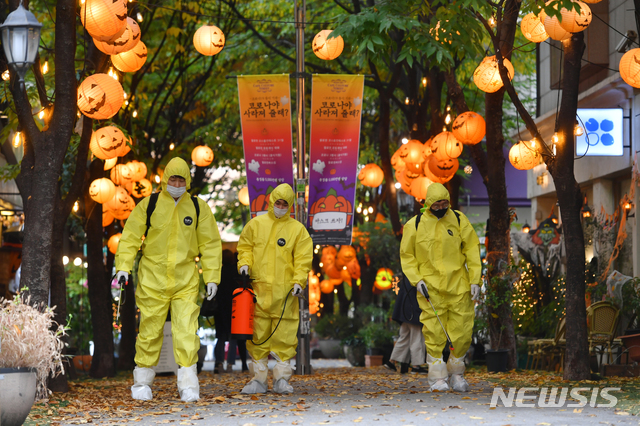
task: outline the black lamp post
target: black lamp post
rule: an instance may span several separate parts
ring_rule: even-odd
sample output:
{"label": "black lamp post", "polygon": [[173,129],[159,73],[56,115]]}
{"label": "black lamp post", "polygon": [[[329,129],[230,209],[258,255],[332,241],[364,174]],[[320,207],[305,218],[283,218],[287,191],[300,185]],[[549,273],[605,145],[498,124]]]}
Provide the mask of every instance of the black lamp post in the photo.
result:
{"label": "black lamp post", "polygon": [[9,14],[4,22],[0,27],[2,38],[3,49],[9,65],[14,67],[14,69],[18,75],[20,84],[24,85],[24,77],[27,71],[35,62],[35,58],[37,54],[40,40],[40,32],[42,24],[38,22],[34,14],[23,7],[21,2],[15,10]]}

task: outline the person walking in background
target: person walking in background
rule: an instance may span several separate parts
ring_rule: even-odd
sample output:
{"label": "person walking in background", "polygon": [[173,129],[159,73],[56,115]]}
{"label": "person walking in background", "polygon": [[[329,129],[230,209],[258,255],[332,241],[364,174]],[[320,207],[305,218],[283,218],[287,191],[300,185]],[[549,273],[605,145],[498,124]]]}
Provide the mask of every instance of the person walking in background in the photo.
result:
{"label": "person walking in background", "polygon": [[[428,379],[432,390],[445,391],[449,389],[449,375],[452,387],[455,391],[466,392],[470,388],[464,377],[465,366],[464,357],[471,344],[474,319],[474,306],[472,300],[480,296],[481,266],[479,240],[473,227],[465,215],[449,208],[450,202],[449,192],[442,184],[432,183],[428,188],[424,205],[420,213],[405,224],[401,242],[400,255],[403,272],[412,285],[417,287],[419,304],[422,311],[421,318],[427,351]],[[443,360],[443,353],[447,340],[443,326],[451,339],[454,349],[446,365]],[[442,322],[441,326],[435,311]]]}
{"label": "person walking in background", "polygon": [[214,351],[215,361],[214,374],[222,373],[224,371],[223,367],[223,363],[225,356],[225,342],[229,342],[227,361],[227,371],[232,371],[232,366],[235,364],[236,348],[239,348],[239,353],[242,363],[242,371],[248,371],[246,360],[246,340],[237,341],[231,338],[231,330],[232,300],[233,292],[238,286],[238,280],[241,278],[237,271],[237,255],[230,250],[226,249],[222,253],[222,265],[221,280],[219,289],[216,295],[217,304],[217,308],[214,312],[215,327],[217,342]]}
{"label": "person walking in background", "polygon": [[[400,364],[400,373],[407,373],[411,364],[411,373],[427,373],[426,369],[422,367],[426,360],[426,350],[424,336],[422,332],[422,323],[420,322],[421,310],[417,298],[417,293],[416,288],[412,286],[404,276],[398,284],[399,289],[394,308],[392,319],[400,324],[399,336],[389,360]],[[394,370],[398,366],[388,362],[385,366]]]}
{"label": "person walking in background", "polygon": [[207,285],[207,295],[210,300],[215,296],[221,273],[221,240],[216,222],[211,209],[204,200],[187,194],[191,182],[190,167],[182,158],[173,158],[166,166],[161,184],[162,190],[142,200],[133,210],[125,225],[115,258],[118,282],[123,278],[127,283],[138,251],[142,246],[142,256],[139,264],[136,294],[136,303],[140,311],[140,325],[136,343],[135,368],[133,374],[132,398],[140,400],[152,400],[151,386],[156,375],[152,367],[158,364],[163,338],[163,328],[170,308],[171,312],[174,357],[178,365],[177,386],[182,401],[191,402],[199,399],[199,386],[197,374],[197,353],[200,347],[200,341],[196,333],[200,308],[197,302],[199,293],[199,275],[195,259],[200,254],[204,280]]}
{"label": "person walking in background", "polygon": [[254,376],[241,392],[246,394],[263,393],[267,392],[268,357],[271,352],[277,362],[273,370],[273,391],[277,393],[291,393],[294,389],[288,382],[292,374],[290,360],[296,354],[299,319],[299,304],[297,299],[291,300],[290,294],[301,298],[312,265],[313,251],[313,242],[304,225],[289,216],[294,204],[294,191],[288,184],[281,184],[270,193],[268,213],[251,219],[243,229],[237,246],[238,252],[238,268],[240,273],[250,275],[257,300],[255,308],[253,340],[247,344],[252,360],[251,366]]}

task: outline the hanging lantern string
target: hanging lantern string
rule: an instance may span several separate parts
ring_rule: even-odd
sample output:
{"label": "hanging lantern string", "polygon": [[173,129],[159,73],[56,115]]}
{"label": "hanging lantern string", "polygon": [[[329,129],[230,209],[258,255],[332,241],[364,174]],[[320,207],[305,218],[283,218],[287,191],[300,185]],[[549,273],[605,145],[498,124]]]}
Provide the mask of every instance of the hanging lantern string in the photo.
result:
{"label": "hanging lantern string", "polygon": [[[604,65],[592,62],[586,59],[582,58],[582,62],[585,62],[592,65],[596,66],[600,68],[609,70],[613,72],[619,72],[619,70],[610,68]],[[563,49],[553,44],[547,40],[547,41],[543,42],[556,49],[563,51]]]}
{"label": "hanging lantern string", "polygon": [[584,134],[586,139],[587,145],[586,149],[584,154],[578,157],[575,157],[574,160],[581,159],[586,156],[590,146],[589,139],[589,135],[587,132],[586,127],[583,121],[580,116],[576,114],[577,119],[579,120],[584,130]]}
{"label": "hanging lantern string", "polygon": [[[218,20],[224,19],[232,21],[255,22],[267,23],[290,24],[296,24],[296,21],[273,20],[263,19],[237,18],[233,18],[219,14],[215,15],[211,15],[185,10],[173,8],[159,4],[144,2],[138,2],[139,5],[144,6],[150,9],[153,8],[159,8],[187,14],[201,18],[208,18]],[[336,22],[321,22],[307,21],[304,25],[321,25],[323,26],[336,24]]]}
{"label": "hanging lantern string", "polygon": [[598,19],[607,26],[620,35],[629,40],[634,44],[638,46],[640,46],[640,42],[630,39],[627,35],[622,33],[600,17],[595,13],[591,14]]}

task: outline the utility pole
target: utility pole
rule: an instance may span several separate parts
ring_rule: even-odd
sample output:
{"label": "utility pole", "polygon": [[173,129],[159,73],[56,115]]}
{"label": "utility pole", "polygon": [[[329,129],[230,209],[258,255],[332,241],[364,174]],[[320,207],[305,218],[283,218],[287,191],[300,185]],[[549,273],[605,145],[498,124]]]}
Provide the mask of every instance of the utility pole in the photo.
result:
{"label": "utility pole", "polygon": [[[296,26],[296,96],[297,118],[297,143],[296,147],[297,157],[296,191],[297,197],[297,208],[296,219],[306,226],[305,193],[306,184],[305,157],[305,137],[306,133],[305,118],[305,70],[304,47],[304,33],[306,16],[306,0],[294,0],[295,4],[294,11]],[[310,338],[309,290],[307,285],[303,293],[304,297],[299,299],[299,315],[298,346],[296,357],[296,375],[311,375],[310,354]]]}

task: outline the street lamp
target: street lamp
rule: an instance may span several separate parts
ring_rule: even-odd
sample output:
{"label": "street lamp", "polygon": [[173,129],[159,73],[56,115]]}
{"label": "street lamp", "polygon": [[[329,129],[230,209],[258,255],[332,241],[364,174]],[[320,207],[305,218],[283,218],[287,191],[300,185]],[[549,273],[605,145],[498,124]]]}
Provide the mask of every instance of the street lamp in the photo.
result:
{"label": "street lamp", "polygon": [[21,2],[15,10],[9,14],[4,22],[0,27],[4,52],[9,65],[13,66],[19,78],[19,82],[23,84],[27,70],[34,64],[40,41],[40,32],[42,24],[38,22],[33,13],[24,8]]}

